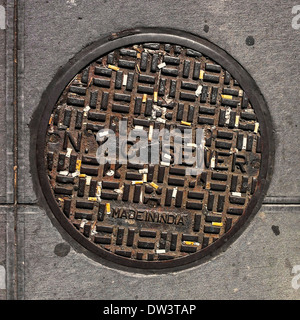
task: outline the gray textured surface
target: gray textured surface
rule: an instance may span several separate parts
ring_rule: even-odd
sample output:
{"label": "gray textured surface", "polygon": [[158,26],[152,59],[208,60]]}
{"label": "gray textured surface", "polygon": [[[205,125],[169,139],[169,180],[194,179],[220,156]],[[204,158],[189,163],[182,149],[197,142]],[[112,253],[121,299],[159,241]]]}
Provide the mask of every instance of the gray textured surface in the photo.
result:
{"label": "gray textured surface", "polygon": [[[197,34],[206,38],[223,48],[244,66],[256,81],[268,103],[274,123],[275,135],[277,150],[273,180],[268,193],[268,197],[296,197],[300,200],[300,176],[293,172],[299,168],[299,161],[293,150],[300,150],[297,104],[299,99],[298,80],[300,58],[298,54],[300,33],[291,27],[293,1],[287,1],[274,4],[270,1],[200,1],[138,1],[129,0],[121,1],[90,1],[76,0],[73,5],[66,1],[40,1],[28,0],[25,5],[24,36],[23,48],[25,61],[23,82],[27,85],[22,87],[20,106],[24,111],[22,119],[19,149],[20,168],[18,198],[21,203],[35,202],[36,197],[32,189],[32,181],[28,178],[29,162],[28,142],[29,138],[28,124],[31,116],[38,104],[42,94],[58,69],[90,42],[94,41],[110,33],[141,26],[174,28]],[[255,40],[254,46],[246,46],[246,39],[250,34]],[[205,24],[209,26],[208,32],[204,31]]]}
{"label": "gray textured surface", "polygon": [[[5,25],[6,29],[0,29],[0,99],[0,148],[1,152],[0,163],[0,173],[1,177],[0,192],[0,203],[12,203],[14,195],[13,184],[13,104],[13,90],[12,86],[13,78],[13,54],[12,50],[13,46],[13,28],[12,30],[13,21],[8,17],[12,17],[12,6],[8,4],[6,8],[6,23]],[[4,0],[0,0],[0,6],[4,6],[5,2]]]}
{"label": "gray textured surface", "polygon": [[[73,241],[70,241],[71,247],[70,253],[63,257],[59,256],[54,252],[57,245],[65,242],[59,232],[54,229],[50,221],[42,210],[34,206],[21,207],[19,214],[24,216],[26,242],[24,247],[25,265],[25,299],[158,299],[285,299],[300,299],[300,292],[292,288],[291,283],[293,276],[291,272],[294,265],[300,264],[300,233],[298,228],[300,221],[300,208],[292,206],[288,208],[268,206],[264,205],[247,229],[227,250],[206,263],[182,271],[156,275],[147,275],[117,270],[99,263],[87,257],[80,251],[73,247]],[[274,233],[272,226],[278,227],[280,234]]]}
{"label": "gray textured surface", "polygon": [[[300,299],[300,291],[292,288],[292,267],[300,264],[300,213],[299,136],[298,90],[300,31],[291,28],[292,8],[296,3],[290,0],[282,2],[251,0],[187,1],[167,0],[144,1],[48,0],[20,0],[19,5],[19,52],[18,102],[19,106],[18,165],[18,215],[14,215],[13,206],[0,206],[0,265],[5,266],[7,282],[6,289],[0,289],[0,300],[5,298],[32,299]],[[185,270],[156,275],[130,272],[124,268],[115,268],[110,264],[85,254],[85,250],[73,241],[44,209],[38,207],[30,172],[29,147],[30,136],[28,127],[33,111],[37,108],[42,94],[58,69],[89,43],[113,32],[142,26],[177,28],[206,38],[223,48],[242,64],[257,82],[269,106],[274,125],[276,150],[275,170],[266,201],[287,203],[283,205],[264,205],[239,238],[224,252],[204,263]],[[13,0],[7,0],[6,58],[0,44],[0,70],[6,70],[0,73],[0,95],[6,96],[6,102],[0,98],[0,166],[2,182],[0,186],[0,203],[13,203],[12,120],[12,92]],[[253,46],[246,45],[247,36],[252,36],[255,42]],[[14,227],[17,227],[17,246],[14,245]],[[0,29],[0,41],[4,36],[4,31]]]}

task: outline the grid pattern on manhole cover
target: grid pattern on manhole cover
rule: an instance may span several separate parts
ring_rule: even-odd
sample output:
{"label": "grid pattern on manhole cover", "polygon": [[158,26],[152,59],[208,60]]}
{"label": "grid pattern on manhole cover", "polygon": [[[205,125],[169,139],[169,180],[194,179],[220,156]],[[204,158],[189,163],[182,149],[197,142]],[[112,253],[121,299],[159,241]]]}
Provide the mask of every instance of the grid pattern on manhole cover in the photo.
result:
{"label": "grid pattern on manhole cover", "polygon": [[[80,71],[65,88],[53,109],[48,125],[44,158],[53,194],[61,210],[77,232],[82,234],[93,245],[130,260],[155,261],[183,258],[200,251],[209,246],[226,234],[242,216],[257,186],[261,160],[261,137],[257,116],[243,89],[227,70],[200,52],[180,46],[161,43],[144,43],[119,48],[99,58]],[[149,140],[160,139],[152,135],[153,129],[176,128],[180,130],[202,128],[205,134],[204,159],[204,170],[198,175],[186,175],[187,164],[172,164],[174,153],[166,156],[161,152],[160,164],[124,164],[99,164],[96,155],[100,143],[95,140],[100,129],[111,129],[119,137],[118,126],[121,120],[126,120],[128,133],[131,129],[144,129]]]}

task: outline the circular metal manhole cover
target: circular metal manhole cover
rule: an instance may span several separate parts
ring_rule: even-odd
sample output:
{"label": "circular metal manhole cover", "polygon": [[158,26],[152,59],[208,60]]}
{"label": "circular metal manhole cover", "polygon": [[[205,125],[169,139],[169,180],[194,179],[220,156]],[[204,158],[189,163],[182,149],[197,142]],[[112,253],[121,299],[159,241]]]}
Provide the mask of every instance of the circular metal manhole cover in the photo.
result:
{"label": "circular metal manhole cover", "polygon": [[269,133],[263,115],[266,109],[258,90],[246,72],[224,52],[201,39],[194,40],[176,35],[146,33],[128,36],[101,43],[83,55],[62,75],[49,93],[48,101],[40,127],[38,143],[38,165],[42,188],[49,204],[58,219],[73,237],[93,252],[124,265],[146,268],[161,268],[184,264],[200,258],[224,244],[243,224],[260,203],[265,190],[269,155]]}

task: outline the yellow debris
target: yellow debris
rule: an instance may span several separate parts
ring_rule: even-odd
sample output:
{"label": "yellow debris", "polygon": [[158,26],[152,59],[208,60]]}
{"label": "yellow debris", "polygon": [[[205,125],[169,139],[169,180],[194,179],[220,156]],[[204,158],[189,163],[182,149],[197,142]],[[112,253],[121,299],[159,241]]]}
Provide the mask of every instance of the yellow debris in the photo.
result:
{"label": "yellow debris", "polygon": [[111,203],[106,203],[106,213],[109,214],[111,213],[110,204]]}
{"label": "yellow debris", "polygon": [[147,94],[143,94],[143,97],[142,102],[146,102],[147,98]]}
{"label": "yellow debris", "polygon": [[200,70],[200,72],[199,79],[203,79],[204,75],[204,70]]}
{"label": "yellow debris", "polygon": [[77,160],[76,163],[76,171],[79,171],[81,167],[81,160]]}
{"label": "yellow debris", "polygon": [[188,245],[192,245],[195,243],[192,241],[184,241],[184,244]]}
{"label": "yellow debris", "polygon": [[238,127],[240,116],[238,115],[236,115],[235,122],[235,127]]}
{"label": "yellow debris", "polygon": [[119,69],[119,67],[111,65],[108,65],[108,68],[113,69],[111,70],[118,71]]}
{"label": "yellow debris", "polygon": [[137,54],[137,59],[140,59],[141,57],[141,53],[139,51]]}
{"label": "yellow debris", "polygon": [[191,126],[191,123],[190,122],[182,121],[181,120],[181,124],[189,126]]}
{"label": "yellow debris", "polygon": [[91,201],[97,201],[97,198],[95,197],[88,197],[88,200]]}
{"label": "yellow debris", "polygon": [[86,174],[81,174],[78,176],[82,178],[86,177]]}
{"label": "yellow debris", "polygon": [[212,222],[213,227],[214,226],[218,226],[220,227],[224,224],[222,222]]}
{"label": "yellow debris", "polygon": [[139,184],[143,184],[143,181],[132,181],[133,186],[134,185]]}
{"label": "yellow debris", "polygon": [[157,189],[159,186],[153,182],[150,183],[150,184],[153,188]]}
{"label": "yellow debris", "polygon": [[259,124],[257,121],[255,124],[254,133],[258,133],[259,125]]}
{"label": "yellow debris", "polygon": [[154,92],[154,96],[153,101],[156,102],[157,102],[158,96],[158,92]]}
{"label": "yellow debris", "polygon": [[233,96],[231,95],[221,94],[221,97],[228,100],[232,100]]}

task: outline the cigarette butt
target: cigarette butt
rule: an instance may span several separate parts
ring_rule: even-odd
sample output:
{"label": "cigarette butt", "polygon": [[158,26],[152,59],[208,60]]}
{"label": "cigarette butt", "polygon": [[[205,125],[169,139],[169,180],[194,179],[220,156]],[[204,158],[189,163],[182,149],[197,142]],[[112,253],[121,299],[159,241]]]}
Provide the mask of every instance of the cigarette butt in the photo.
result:
{"label": "cigarette butt", "polygon": [[97,201],[97,197],[88,197],[88,201]]}
{"label": "cigarette butt", "polygon": [[182,121],[181,120],[181,124],[189,126],[191,126],[191,123],[190,122]]}
{"label": "cigarette butt", "polygon": [[81,160],[77,160],[76,163],[76,171],[79,171],[81,167]]}
{"label": "cigarette butt", "polygon": [[126,73],[123,77],[123,80],[122,85],[125,86],[126,86],[127,82],[128,76]]}
{"label": "cigarette butt", "polygon": [[166,67],[166,63],[165,62],[161,62],[163,63],[158,64],[158,68],[160,69],[164,67]]}
{"label": "cigarette butt", "polygon": [[199,79],[203,79],[204,75],[204,70],[200,70],[200,72]]}
{"label": "cigarette butt", "polygon": [[143,176],[143,182],[147,182],[147,173],[144,173]]}
{"label": "cigarette butt", "polygon": [[120,69],[116,66],[110,65],[108,65],[108,68],[114,70],[114,71],[118,71]]}
{"label": "cigarette butt", "polygon": [[202,87],[200,84],[195,92],[195,95],[198,97],[202,92]]}
{"label": "cigarette butt", "polygon": [[59,201],[64,202],[64,199],[62,198],[58,198]]}
{"label": "cigarette butt", "polygon": [[156,102],[157,102],[158,94],[158,92],[154,92],[154,96],[153,101]]}
{"label": "cigarette butt", "polygon": [[92,178],[91,176],[86,176],[86,185],[89,186]]}
{"label": "cigarette butt", "polygon": [[215,168],[215,157],[212,157],[211,160],[211,168]]}
{"label": "cigarette butt", "polygon": [[242,97],[243,95],[243,90],[239,90],[239,97]]}
{"label": "cigarette butt", "polygon": [[192,241],[184,241],[184,244],[189,245],[194,245],[194,242]]}
{"label": "cigarette butt", "polygon": [[69,158],[71,154],[72,150],[72,148],[67,148],[66,158],[67,156]]}
{"label": "cigarette butt", "polygon": [[140,68],[138,64],[136,64],[136,68],[138,73],[142,73],[141,72]]}
{"label": "cigarette butt", "polygon": [[150,183],[150,184],[153,188],[158,189],[159,186],[153,182]]}
{"label": "cigarette butt", "polygon": [[235,127],[238,127],[240,117],[238,114],[235,119]]}
{"label": "cigarette butt", "polygon": [[52,114],[49,120],[48,124],[51,125],[53,121],[53,116]]}
{"label": "cigarette butt", "polygon": [[96,193],[97,196],[100,196],[101,194],[101,186],[97,186]]}
{"label": "cigarette butt", "polygon": [[143,181],[132,181],[132,184],[135,185],[139,184],[143,184]]}
{"label": "cigarette butt", "polygon": [[247,137],[243,137],[243,142],[242,149],[245,150],[247,145]]}
{"label": "cigarette butt", "polygon": [[255,124],[254,133],[257,133],[259,128],[259,124],[257,121]]}
{"label": "cigarette butt", "polygon": [[106,203],[106,213],[109,214],[111,213],[110,203]]}
{"label": "cigarette butt", "polygon": [[222,222],[212,222],[213,227],[214,226],[218,226],[220,227],[224,224]]}
{"label": "cigarette butt", "polygon": [[139,51],[137,54],[137,59],[140,59],[141,57],[141,53]]}
{"label": "cigarette butt", "polygon": [[221,94],[221,97],[228,100],[232,100],[233,96],[231,95],[225,95],[227,94],[223,95],[225,94]]}
{"label": "cigarette butt", "polygon": [[143,168],[145,169],[139,169],[139,173],[148,173],[148,168]]}
{"label": "cigarette butt", "polygon": [[147,94],[143,94],[143,97],[142,102],[146,102],[147,98]]}
{"label": "cigarette butt", "polygon": [[175,198],[177,194],[177,187],[175,187],[172,192],[172,198]]}

